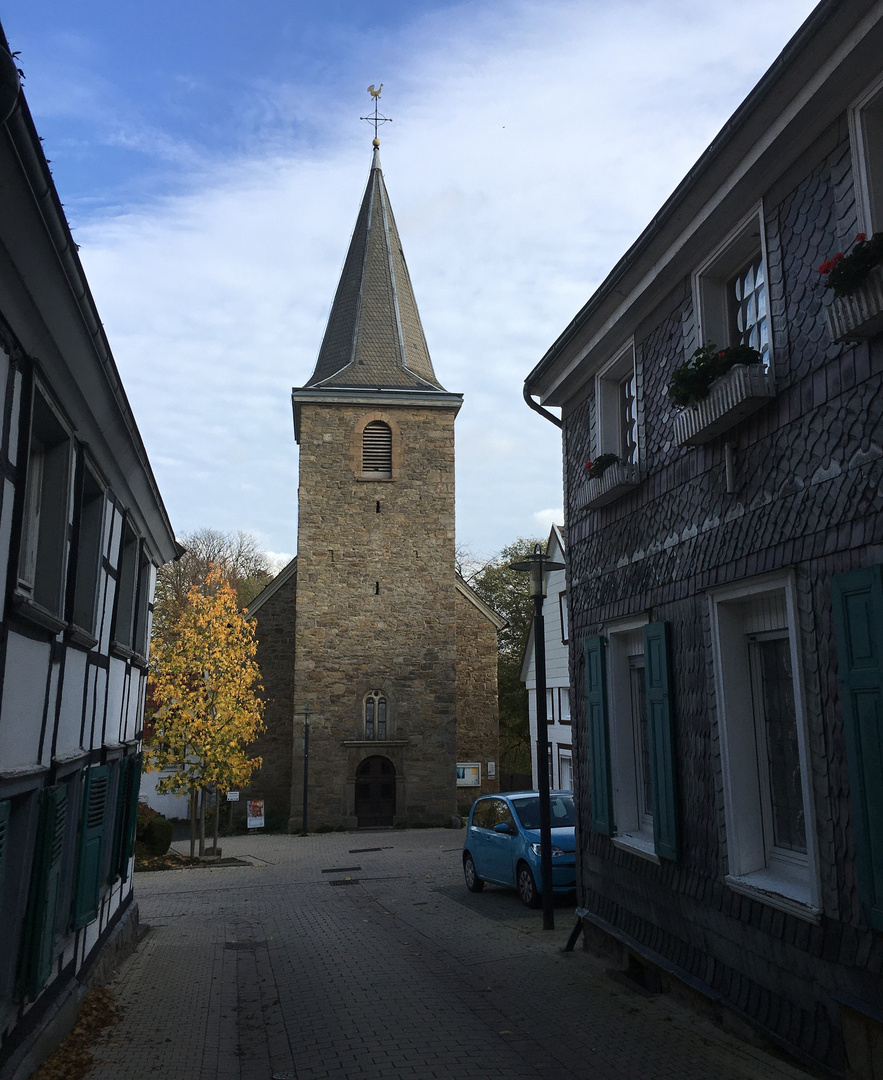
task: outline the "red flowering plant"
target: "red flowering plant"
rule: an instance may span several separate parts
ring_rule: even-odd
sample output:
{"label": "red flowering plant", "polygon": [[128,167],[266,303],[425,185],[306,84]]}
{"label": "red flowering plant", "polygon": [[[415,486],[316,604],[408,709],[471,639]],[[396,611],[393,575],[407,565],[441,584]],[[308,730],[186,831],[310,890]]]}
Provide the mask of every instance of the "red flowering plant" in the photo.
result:
{"label": "red flowering plant", "polygon": [[678,406],[695,405],[707,396],[712,383],[738,364],[750,364],[761,363],[762,355],[751,346],[740,344],[721,349],[712,343],[696,350],[685,363],[674,369],[668,391],[668,397]]}
{"label": "red flowering plant", "polygon": [[865,233],[858,233],[852,249],[847,255],[840,251],[817,267],[819,274],[825,277],[824,285],[832,290],[836,298],[852,295],[866,280],[874,267],[883,263],[883,232],[877,232],[869,239]]}
{"label": "red flowering plant", "polygon": [[611,453],[607,453],[598,456],[596,459],[585,462],[586,475],[588,479],[600,479],[608,468],[621,460],[617,455]]}

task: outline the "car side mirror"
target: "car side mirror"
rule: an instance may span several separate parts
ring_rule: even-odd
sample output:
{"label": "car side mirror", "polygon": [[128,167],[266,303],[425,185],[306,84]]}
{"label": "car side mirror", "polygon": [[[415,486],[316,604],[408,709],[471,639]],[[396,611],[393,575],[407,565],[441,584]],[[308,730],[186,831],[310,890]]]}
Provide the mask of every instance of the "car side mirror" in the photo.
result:
{"label": "car side mirror", "polygon": [[510,835],[514,832],[513,831],[512,827],[509,823],[504,822],[494,825],[494,831],[498,833]]}

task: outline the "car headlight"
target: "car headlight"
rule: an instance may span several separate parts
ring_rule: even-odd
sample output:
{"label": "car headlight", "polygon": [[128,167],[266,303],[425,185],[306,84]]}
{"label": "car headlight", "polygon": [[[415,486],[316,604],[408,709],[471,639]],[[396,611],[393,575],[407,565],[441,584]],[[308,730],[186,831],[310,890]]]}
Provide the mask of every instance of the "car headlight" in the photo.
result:
{"label": "car headlight", "polygon": [[[553,844],[551,851],[552,859],[565,856],[567,853]],[[530,846],[532,851],[537,857],[541,857],[541,843],[531,843]]]}

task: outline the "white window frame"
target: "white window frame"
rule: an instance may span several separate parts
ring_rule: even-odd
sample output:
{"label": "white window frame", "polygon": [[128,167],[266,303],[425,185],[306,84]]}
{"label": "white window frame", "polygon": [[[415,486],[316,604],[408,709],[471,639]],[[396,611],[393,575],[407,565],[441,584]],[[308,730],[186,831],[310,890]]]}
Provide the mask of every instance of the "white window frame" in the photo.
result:
{"label": "white window frame", "polygon": [[105,484],[89,460],[83,454],[77,486],[76,543],[76,566],[74,572],[73,604],[70,615],[72,635],[84,643],[97,643],[95,638],[104,533],[108,504]]}
{"label": "white window frame", "polygon": [[[559,790],[572,790],[573,784],[572,749],[571,747],[564,748],[560,746],[558,748],[558,764]],[[563,762],[567,762],[570,775],[570,782],[569,786],[565,786],[562,776],[562,766]]]}
{"label": "white window frame", "polygon": [[[612,838],[614,845],[655,863],[660,861],[655,851],[652,820],[641,813],[638,785],[640,781],[639,749],[635,735],[631,691],[630,656],[637,655],[632,644],[650,620],[645,613],[608,624],[604,631],[607,641],[607,680],[612,792],[616,832]],[[644,655],[642,642],[640,654]]]}
{"label": "white window frame", "polygon": [[569,639],[569,616],[567,604],[567,597],[566,590],[559,591],[559,609],[560,615],[561,637],[562,643],[567,643]]}
{"label": "white window frame", "polygon": [[72,431],[39,382],[35,379],[29,427],[29,444],[24,495],[24,507],[16,591],[31,607],[31,613],[37,618],[34,606],[53,617],[47,624],[56,630],[64,623],[76,459]]}
{"label": "white window frame", "polygon": [[[799,649],[796,592],[792,574],[779,574],[723,587],[709,592],[717,718],[720,735],[728,866],[725,881],[731,889],[812,922],[819,921],[821,910],[817,847],[809,758],[809,745]],[[752,632],[761,638],[766,631],[784,630],[789,641],[807,852],[805,857],[782,858],[773,851],[765,830],[762,776],[747,639]],[[766,599],[770,612],[766,625],[761,623],[761,606]],[[785,626],[777,613],[784,603]]]}
{"label": "white window frame", "polygon": [[568,686],[558,688],[559,707],[558,718],[558,722],[563,725],[570,725],[572,722],[571,714],[570,691]]}
{"label": "white window frame", "polygon": [[546,686],[546,721],[548,726],[556,722],[557,714],[555,707],[555,697],[556,699],[555,687]]}
{"label": "white window frame", "polygon": [[[858,231],[863,231],[869,235],[883,230],[883,75],[880,75],[853,103],[848,112],[858,226]],[[869,121],[873,113],[873,124]]]}
{"label": "white window frame", "polygon": [[[639,390],[634,341],[633,337],[597,372],[595,384],[597,457],[603,454],[614,454],[627,463],[637,466],[641,459],[640,433],[641,429],[641,398]],[[635,449],[631,457],[626,453],[623,440],[620,406],[620,384],[631,374],[635,379]]]}
{"label": "white window frame", "polygon": [[700,347],[714,345],[722,349],[735,343],[731,340],[728,283],[758,252],[763,260],[766,288],[768,331],[770,345],[767,371],[772,371],[774,362],[771,319],[771,302],[769,280],[769,265],[762,202],[756,206],[723,240],[694,271],[692,278],[693,297],[697,328],[697,343]]}

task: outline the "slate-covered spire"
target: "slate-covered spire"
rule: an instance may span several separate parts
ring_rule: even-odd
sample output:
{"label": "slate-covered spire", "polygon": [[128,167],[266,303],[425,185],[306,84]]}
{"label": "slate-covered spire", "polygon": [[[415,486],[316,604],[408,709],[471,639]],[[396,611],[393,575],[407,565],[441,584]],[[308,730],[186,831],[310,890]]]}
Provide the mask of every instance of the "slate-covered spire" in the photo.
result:
{"label": "slate-covered spire", "polygon": [[379,147],[375,144],[371,171],[316,364],[306,387],[414,390],[445,392],[434,373],[380,164]]}

